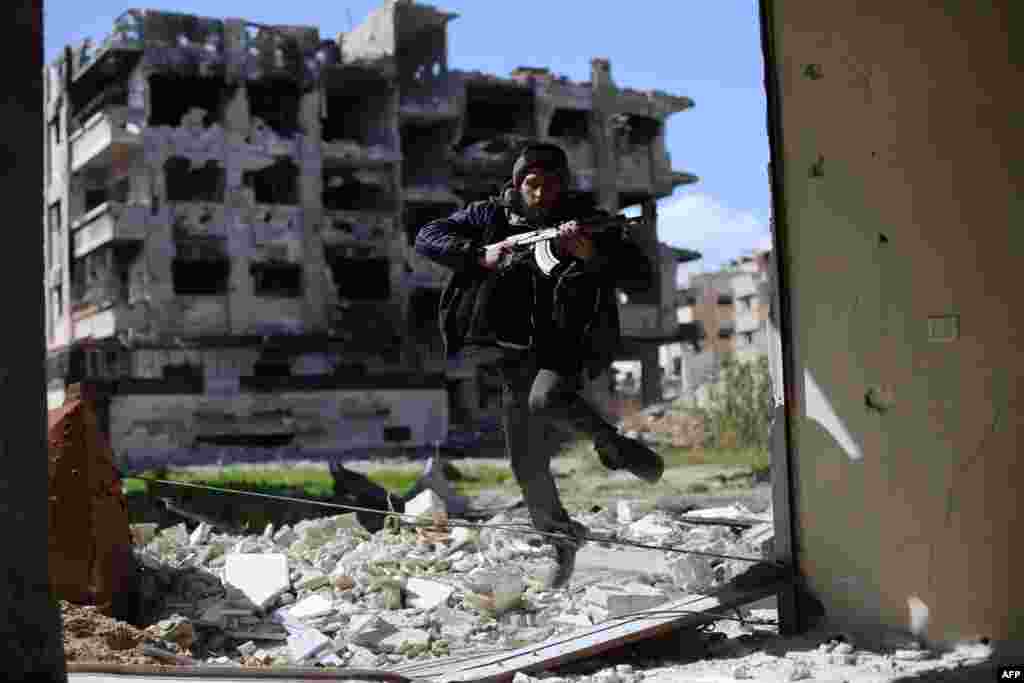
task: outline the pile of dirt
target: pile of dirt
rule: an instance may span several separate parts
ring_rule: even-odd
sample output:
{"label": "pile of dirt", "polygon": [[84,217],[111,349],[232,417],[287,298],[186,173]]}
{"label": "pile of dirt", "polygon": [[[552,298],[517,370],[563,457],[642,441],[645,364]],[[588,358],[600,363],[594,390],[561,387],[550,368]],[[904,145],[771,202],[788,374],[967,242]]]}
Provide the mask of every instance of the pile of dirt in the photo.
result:
{"label": "pile of dirt", "polygon": [[157,645],[166,648],[165,644],[144,631],[105,615],[100,608],[93,606],[82,606],[63,601],[59,602],[63,627],[63,639],[66,662],[74,661],[96,663],[156,665],[160,662],[144,654],[142,649],[145,644]]}

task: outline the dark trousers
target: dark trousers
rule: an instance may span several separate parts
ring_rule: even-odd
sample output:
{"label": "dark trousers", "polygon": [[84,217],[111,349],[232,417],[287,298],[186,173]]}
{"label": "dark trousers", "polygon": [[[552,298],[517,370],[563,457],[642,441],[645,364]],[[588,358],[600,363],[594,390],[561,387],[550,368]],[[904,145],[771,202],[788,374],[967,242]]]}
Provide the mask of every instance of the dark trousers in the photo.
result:
{"label": "dark trousers", "polygon": [[568,531],[569,516],[562,504],[550,466],[558,443],[545,438],[546,427],[553,424],[591,439],[609,436],[617,432],[580,394],[583,378],[579,375],[567,375],[539,366],[534,353],[472,347],[460,353],[464,360],[474,359],[478,362],[495,362],[501,373],[503,389],[502,394],[503,423],[505,432],[506,454],[517,482],[521,489],[534,527],[541,531]]}

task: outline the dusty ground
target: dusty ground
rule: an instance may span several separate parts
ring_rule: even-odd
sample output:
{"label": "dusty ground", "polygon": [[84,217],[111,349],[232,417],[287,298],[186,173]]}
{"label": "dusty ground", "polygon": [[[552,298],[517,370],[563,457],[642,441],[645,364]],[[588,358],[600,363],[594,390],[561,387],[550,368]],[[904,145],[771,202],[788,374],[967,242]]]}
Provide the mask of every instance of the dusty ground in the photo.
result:
{"label": "dusty ground", "polygon": [[60,601],[60,608],[64,631],[63,639],[66,662],[94,662],[118,664],[142,664],[151,665],[160,663],[142,653],[142,646],[155,641],[146,632],[104,615],[95,607],[73,605],[65,601]]}

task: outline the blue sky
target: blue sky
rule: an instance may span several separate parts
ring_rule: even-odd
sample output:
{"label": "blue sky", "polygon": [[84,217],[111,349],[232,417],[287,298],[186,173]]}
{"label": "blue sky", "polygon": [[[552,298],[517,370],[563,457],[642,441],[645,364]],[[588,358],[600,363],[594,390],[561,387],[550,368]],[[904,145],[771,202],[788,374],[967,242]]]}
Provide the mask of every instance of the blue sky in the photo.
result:
{"label": "blue sky", "polygon": [[[683,0],[641,0],[627,4],[634,12],[614,11],[619,4],[577,0],[487,0],[439,0],[435,6],[461,15],[449,24],[449,67],[507,75],[517,66],[545,66],[574,80],[589,81],[591,57],[610,58],[613,77],[620,87],[661,90],[695,99],[696,107],[668,119],[668,145],[674,168],[698,174],[701,182],[678,190],[660,204],[659,239],[672,245],[698,250],[706,256],[696,268],[711,268],[752,248],[767,248],[770,199],[767,171],[768,153],[757,0],[720,0],[712,3]],[[258,23],[319,26],[322,37],[333,37],[360,22],[380,3],[376,0],[352,0],[348,3],[307,1],[290,4],[260,0],[185,0],[134,5],[127,0],[49,0],[45,5],[45,52],[48,63],[57,56],[63,45],[90,36],[97,40],[108,34],[114,18],[131,6],[223,17],[242,17]]]}

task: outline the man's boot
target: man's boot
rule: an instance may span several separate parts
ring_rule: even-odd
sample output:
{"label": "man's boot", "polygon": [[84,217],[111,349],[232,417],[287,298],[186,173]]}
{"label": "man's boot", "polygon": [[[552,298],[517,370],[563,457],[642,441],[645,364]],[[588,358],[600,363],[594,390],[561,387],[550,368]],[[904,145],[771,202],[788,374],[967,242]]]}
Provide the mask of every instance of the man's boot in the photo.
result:
{"label": "man's boot", "polygon": [[601,462],[607,469],[614,470],[625,469],[649,483],[657,483],[662,477],[664,470],[664,460],[655,452],[639,441],[614,432],[594,439],[594,446]]}
{"label": "man's boot", "polygon": [[570,520],[565,528],[556,529],[558,533],[566,534],[569,538],[552,539],[552,543],[555,549],[556,557],[556,565],[552,574],[547,582],[547,588],[552,590],[561,588],[568,584],[574,571],[576,555],[579,549],[585,542],[585,537],[589,532],[585,526],[574,520]]}

